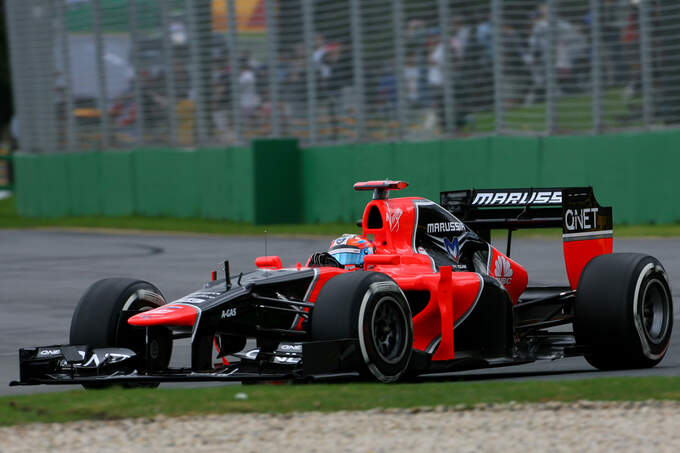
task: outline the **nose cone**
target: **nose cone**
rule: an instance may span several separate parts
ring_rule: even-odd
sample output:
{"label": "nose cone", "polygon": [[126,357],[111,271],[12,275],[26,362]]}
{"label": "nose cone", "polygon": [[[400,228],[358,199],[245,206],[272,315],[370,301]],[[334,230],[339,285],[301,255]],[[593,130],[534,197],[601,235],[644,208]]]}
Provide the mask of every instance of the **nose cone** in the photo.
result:
{"label": "nose cone", "polygon": [[194,307],[189,305],[173,304],[169,304],[164,306],[151,310],[137,314],[128,319],[128,324],[135,326],[156,326],[160,325],[169,326],[193,326],[196,319],[198,310]]}

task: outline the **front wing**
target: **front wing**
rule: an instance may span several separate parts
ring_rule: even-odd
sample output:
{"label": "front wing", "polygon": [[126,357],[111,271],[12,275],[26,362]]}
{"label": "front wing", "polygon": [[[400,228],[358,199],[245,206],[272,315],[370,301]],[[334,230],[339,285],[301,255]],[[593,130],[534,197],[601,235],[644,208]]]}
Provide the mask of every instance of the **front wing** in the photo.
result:
{"label": "front wing", "polygon": [[197,372],[187,368],[172,368],[145,373],[138,370],[147,368],[141,366],[139,356],[132,350],[125,348],[90,348],[83,345],[58,345],[20,349],[20,380],[10,382],[10,386],[47,384],[56,385],[91,384],[135,384],[173,382],[234,381],[252,382],[261,381],[294,380],[306,381],[319,377],[342,374],[353,374],[359,369],[361,357],[358,342],[355,338],[279,345],[273,352],[257,349],[235,355],[237,359],[218,369]]}

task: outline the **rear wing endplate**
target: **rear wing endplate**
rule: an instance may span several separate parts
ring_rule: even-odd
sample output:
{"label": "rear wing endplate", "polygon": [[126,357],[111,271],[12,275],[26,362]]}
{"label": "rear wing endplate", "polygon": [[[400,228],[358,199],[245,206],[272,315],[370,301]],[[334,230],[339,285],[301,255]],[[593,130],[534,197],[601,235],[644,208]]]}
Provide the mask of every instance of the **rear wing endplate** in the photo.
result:
{"label": "rear wing endplate", "polygon": [[469,227],[490,243],[491,229],[508,229],[507,255],[510,256],[511,240],[511,232],[518,229],[535,228],[562,228],[564,255],[567,272],[571,287],[575,289],[582,270],[590,259],[598,255],[612,252],[613,223],[612,208],[599,205],[594,195],[592,187],[572,187],[568,188],[532,188],[514,189],[464,190],[444,192],[440,193],[440,205],[464,222]]}

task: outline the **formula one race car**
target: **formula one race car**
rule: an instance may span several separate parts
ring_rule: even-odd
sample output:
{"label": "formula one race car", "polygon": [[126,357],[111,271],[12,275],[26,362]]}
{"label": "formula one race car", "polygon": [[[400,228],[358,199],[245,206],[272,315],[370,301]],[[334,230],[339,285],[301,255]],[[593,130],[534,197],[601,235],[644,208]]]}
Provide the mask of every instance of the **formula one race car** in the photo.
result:
{"label": "formula one race car", "polygon": [[[667,275],[658,259],[642,254],[612,254],[612,209],[598,205],[591,188],[462,190],[441,193],[440,205],[421,197],[388,198],[389,191],[407,187],[404,181],[357,182],[355,190],[373,190],[373,198],[366,206],[361,223],[364,239],[346,236],[335,241],[330,251],[312,255],[305,265],[284,268],[278,256],[258,257],[254,272],[232,276],[225,261],[225,278],[217,280],[216,271],[203,288],[168,304],[155,285],[123,277],[96,281],[79,301],[72,318],[70,344],[20,349],[20,380],[10,385],[81,383],[88,388],[111,385],[152,386],[169,381],[309,380],[336,375],[361,376],[387,383],[422,374],[521,364],[541,359],[581,356],[598,369],[650,368],[662,360],[669,345],[673,320],[672,298]],[[529,287],[526,269],[510,258],[511,232],[520,228],[561,227],[569,287]],[[174,339],[191,338],[191,368],[168,368]],[[491,229],[508,229],[508,248],[505,255],[489,244]]]}

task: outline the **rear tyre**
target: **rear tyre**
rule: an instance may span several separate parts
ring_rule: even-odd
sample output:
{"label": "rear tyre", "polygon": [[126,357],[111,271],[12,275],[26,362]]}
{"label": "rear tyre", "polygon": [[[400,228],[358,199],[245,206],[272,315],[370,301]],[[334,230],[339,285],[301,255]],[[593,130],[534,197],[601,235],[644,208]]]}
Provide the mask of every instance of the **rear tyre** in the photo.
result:
{"label": "rear tyre", "polygon": [[577,343],[589,347],[590,351],[584,358],[593,366],[602,370],[610,370],[653,367],[662,360],[669,346],[673,323],[673,308],[669,282],[664,268],[657,259],[648,255],[632,253],[623,253],[597,256],[586,265],[579,280],[576,296],[574,327]]}
{"label": "rear tyre", "polygon": [[[72,318],[70,332],[70,343],[76,345],[87,345],[92,348],[113,347],[122,347],[132,349],[138,357],[137,366],[141,372],[147,366],[145,329],[134,328],[127,323],[127,317],[122,316],[122,312],[128,310],[144,311],[164,305],[165,301],[160,291],[153,285],[147,282],[128,278],[108,278],[96,282],[89,287],[78,303]],[[149,355],[150,371],[167,369],[172,352],[172,334],[166,327],[150,328]],[[106,384],[85,384],[84,388],[100,388],[111,387]],[[154,384],[127,384],[126,387],[158,387]]]}
{"label": "rear tyre", "polygon": [[411,312],[405,297],[398,285],[387,275],[375,272],[355,271],[334,277],[325,284],[318,297],[312,313],[311,328],[312,338],[316,340],[358,339],[363,363],[358,371],[363,375],[382,382],[394,382],[400,379],[406,371],[412,354],[413,332]]}

